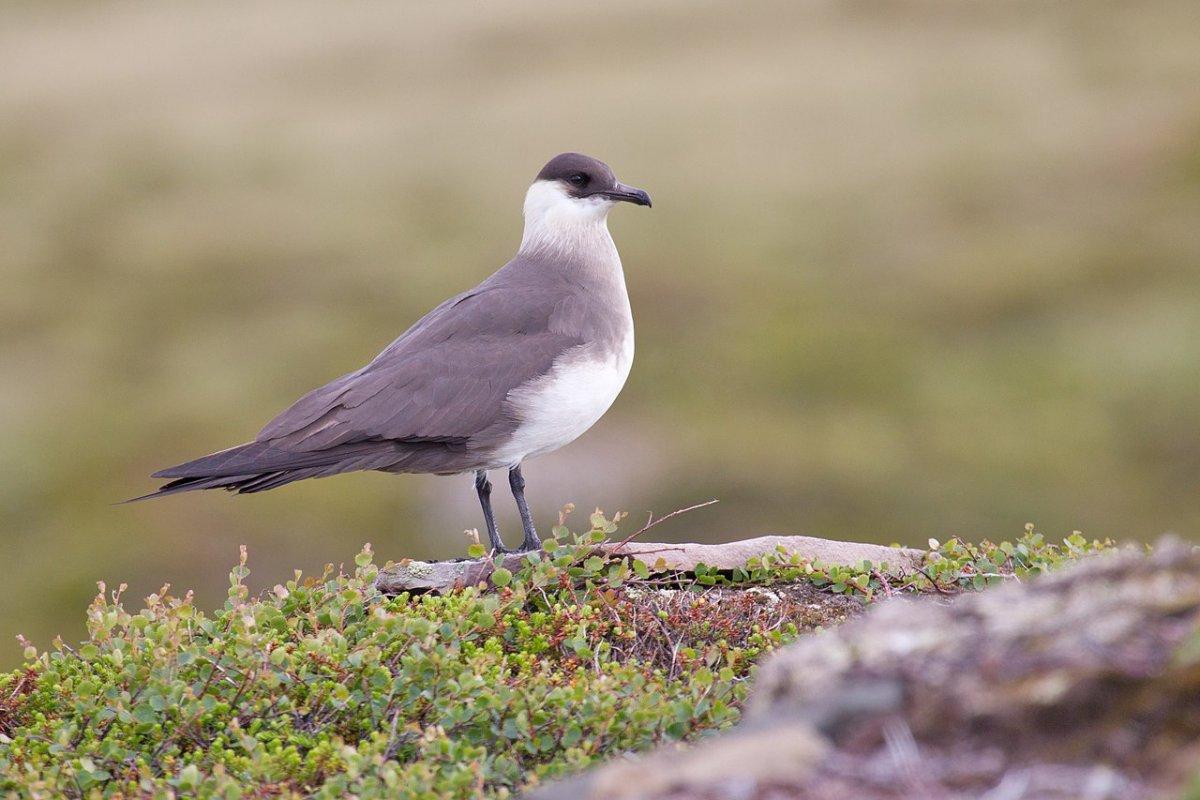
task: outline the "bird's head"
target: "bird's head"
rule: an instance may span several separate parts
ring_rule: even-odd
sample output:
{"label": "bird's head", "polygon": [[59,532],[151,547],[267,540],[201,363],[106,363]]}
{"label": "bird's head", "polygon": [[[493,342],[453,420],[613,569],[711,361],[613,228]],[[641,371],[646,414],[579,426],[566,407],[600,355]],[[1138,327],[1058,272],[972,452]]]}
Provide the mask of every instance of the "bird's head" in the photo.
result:
{"label": "bird's head", "polygon": [[636,205],[651,206],[651,199],[645,191],[622,183],[617,180],[609,166],[598,159],[576,153],[563,153],[550,160],[542,169],[527,193],[524,206],[527,241],[532,234],[536,239],[569,240],[574,234],[586,235],[586,229],[604,226],[609,211],[619,202],[629,202]]}

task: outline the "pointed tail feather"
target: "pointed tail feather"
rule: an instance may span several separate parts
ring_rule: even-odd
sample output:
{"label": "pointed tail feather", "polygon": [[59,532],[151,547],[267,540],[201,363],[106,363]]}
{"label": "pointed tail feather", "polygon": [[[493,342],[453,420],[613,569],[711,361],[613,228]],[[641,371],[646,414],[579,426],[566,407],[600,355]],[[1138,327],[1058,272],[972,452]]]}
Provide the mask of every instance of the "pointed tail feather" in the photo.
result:
{"label": "pointed tail feather", "polygon": [[123,501],[125,503],[131,503],[196,490],[219,488],[225,488],[231,490],[236,490],[239,483],[261,477],[257,475],[183,478],[169,482],[153,492]]}
{"label": "pointed tail feather", "polygon": [[156,472],[153,477],[172,479],[154,492],[125,501],[133,502],[197,490],[220,489],[240,493],[251,493],[268,490],[296,481],[314,477],[322,477],[352,471],[377,469],[389,466],[400,458],[397,443],[374,441],[341,445],[327,449],[306,452],[286,451],[262,442],[247,443]]}

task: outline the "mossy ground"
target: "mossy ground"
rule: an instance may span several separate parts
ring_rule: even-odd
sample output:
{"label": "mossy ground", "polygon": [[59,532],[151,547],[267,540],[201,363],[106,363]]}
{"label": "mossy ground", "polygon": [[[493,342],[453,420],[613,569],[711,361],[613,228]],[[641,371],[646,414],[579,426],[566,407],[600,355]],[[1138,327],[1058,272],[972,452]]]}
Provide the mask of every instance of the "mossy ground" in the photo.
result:
{"label": "mossy ground", "polygon": [[75,648],[57,640],[47,653],[28,645],[26,667],[0,677],[0,790],[13,797],[328,797],[497,798],[614,755],[727,727],[736,720],[758,657],[808,631],[838,623],[883,593],[955,591],[1037,571],[1108,545],[1074,537],[1052,546],[1031,530],[1015,544],[968,546],[953,540],[930,553],[924,571],[893,582],[869,566],[833,568],[780,554],[727,574],[698,569],[695,576],[652,576],[644,563],[599,556],[593,545],[615,531],[615,523],[597,514],[590,532],[574,537],[562,528],[548,551],[515,575],[498,570],[493,589],[473,588],[443,596],[382,596],[372,586],[377,573],[369,547],[357,556],[353,571],[329,569],[320,577],[296,576],[259,597],[248,596],[246,554],[230,574],[229,600],[211,615],[164,587],[133,612],[118,591],[101,590],[87,612],[89,638]]}

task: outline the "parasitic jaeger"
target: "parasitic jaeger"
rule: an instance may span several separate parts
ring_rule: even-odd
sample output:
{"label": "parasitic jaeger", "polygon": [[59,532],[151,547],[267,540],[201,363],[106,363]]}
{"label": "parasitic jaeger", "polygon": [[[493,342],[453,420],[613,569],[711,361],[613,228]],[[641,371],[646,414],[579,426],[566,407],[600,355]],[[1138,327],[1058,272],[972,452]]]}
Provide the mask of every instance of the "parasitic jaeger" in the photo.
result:
{"label": "parasitic jaeger", "polygon": [[487,470],[506,469],[525,532],[519,550],[538,549],[541,544],[524,496],[523,461],[565,446],[590,428],[609,408],[627,380],[634,353],[633,321],[620,258],[607,226],[607,215],[618,201],[651,206],[647,192],[618,182],[607,164],[585,155],[564,152],[547,163],[529,189],[524,202],[524,231],[517,255],[479,285],[442,303],[414,324],[367,365],[310,392],[268,423],[253,441],[154,473],[170,482],[139,500],[206,488],[251,494],[300,480],[362,470],[447,475],[472,472],[492,550],[506,552],[492,512]]}

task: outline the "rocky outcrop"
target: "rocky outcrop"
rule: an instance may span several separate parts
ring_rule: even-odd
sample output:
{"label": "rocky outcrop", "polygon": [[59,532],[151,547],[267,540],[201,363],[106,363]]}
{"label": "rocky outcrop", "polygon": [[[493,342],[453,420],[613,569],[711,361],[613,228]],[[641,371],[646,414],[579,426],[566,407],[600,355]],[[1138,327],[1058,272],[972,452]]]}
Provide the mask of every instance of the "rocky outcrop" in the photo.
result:
{"label": "rocky outcrop", "polygon": [[1149,556],[1133,550],[1093,557],[1055,574],[949,600],[943,598],[895,599],[880,603],[863,617],[785,648],[764,663],[742,724],[688,750],[679,748],[618,762],[531,794],[541,800],[724,800],[890,800],[902,798],[1017,800],[1137,800],[1175,795],[1200,763],[1200,549],[1164,541]]}
{"label": "rocky outcrop", "polygon": [[[805,536],[764,536],[721,544],[631,542],[598,544],[596,549],[613,556],[632,556],[645,562],[653,572],[691,573],[699,563],[718,570],[731,570],[744,566],[750,558],[783,552],[828,565],[858,565],[865,561],[878,565],[886,564],[890,574],[901,575],[919,569],[926,553],[920,550],[851,542],[844,542]],[[375,584],[384,593],[451,591],[487,581],[494,568],[492,560],[482,559],[429,562],[406,559],[381,570]],[[514,553],[505,556],[502,563],[509,570],[518,570],[527,554]]]}

